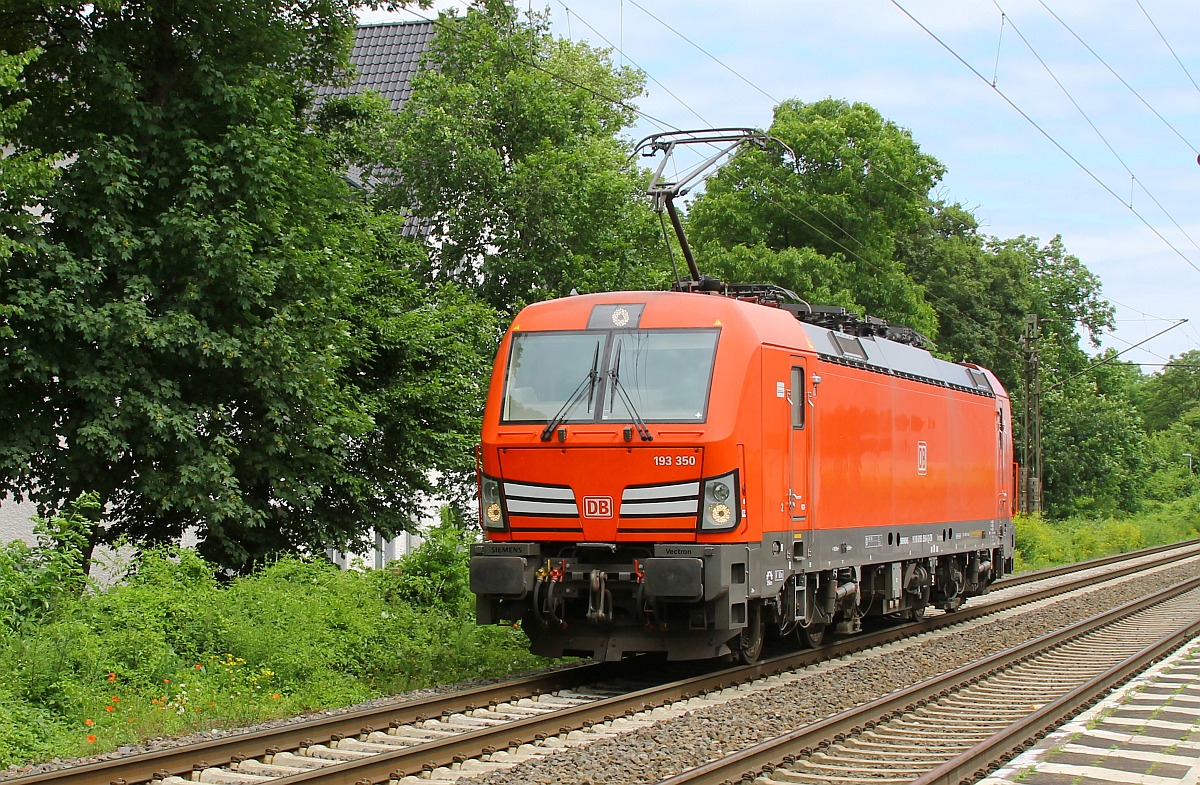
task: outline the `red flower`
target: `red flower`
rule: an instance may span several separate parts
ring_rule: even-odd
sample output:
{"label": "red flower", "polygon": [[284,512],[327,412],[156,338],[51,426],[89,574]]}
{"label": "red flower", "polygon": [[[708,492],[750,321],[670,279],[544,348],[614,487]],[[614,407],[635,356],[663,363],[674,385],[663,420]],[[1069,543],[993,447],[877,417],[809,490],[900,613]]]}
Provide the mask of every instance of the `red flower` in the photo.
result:
{"label": "red flower", "polygon": [[86,738],[88,742],[92,743],[96,742],[97,738],[94,734],[88,734]]}
{"label": "red flower", "polygon": [[94,725],[95,724],[93,719],[89,718],[84,720],[84,724],[90,727]]}
{"label": "red flower", "polygon": [[116,678],[116,674],[113,672],[109,672],[107,676],[107,681],[111,682],[115,682]]}
{"label": "red flower", "polygon": [[109,705],[105,707],[106,711],[111,713],[111,712],[115,711],[115,710],[114,706]]}

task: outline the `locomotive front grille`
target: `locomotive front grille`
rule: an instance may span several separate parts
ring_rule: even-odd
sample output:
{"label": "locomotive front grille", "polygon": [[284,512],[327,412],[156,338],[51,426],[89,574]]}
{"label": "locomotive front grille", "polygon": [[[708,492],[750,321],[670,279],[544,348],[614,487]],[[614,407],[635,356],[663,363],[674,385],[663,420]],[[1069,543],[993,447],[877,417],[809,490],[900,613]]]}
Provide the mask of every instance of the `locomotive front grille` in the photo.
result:
{"label": "locomotive front grille", "polygon": [[632,487],[623,490],[619,514],[621,518],[686,518],[694,521],[698,515],[700,486],[698,480],[674,484]]}
{"label": "locomotive front grille", "polygon": [[578,518],[579,511],[572,488],[565,486],[534,485],[505,481],[502,486],[509,515],[535,517]]}

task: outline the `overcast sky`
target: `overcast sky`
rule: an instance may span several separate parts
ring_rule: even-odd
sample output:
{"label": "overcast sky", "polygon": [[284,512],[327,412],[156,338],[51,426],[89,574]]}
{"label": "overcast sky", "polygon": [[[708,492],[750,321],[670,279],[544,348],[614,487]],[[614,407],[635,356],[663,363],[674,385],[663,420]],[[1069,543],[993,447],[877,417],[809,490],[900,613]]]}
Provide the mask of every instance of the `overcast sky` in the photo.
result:
{"label": "overcast sky", "polygon": [[[1191,321],[1123,355],[1153,373],[1167,357],[1200,347],[1200,24],[1200,3],[1192,0],[766,0],[736,4],[705,0],[541,0],[516,3],[520,9],[549,10],[556,34],[614,49],[613,62],[639,67],[649,75],[647,94],[637,103],[644,119],[628,136],[636,138],[662,130],[734,126],[769,127],[774,105],[791,97],[811,102],[828,96],[872,104],[883,116],[910,130],[916,142],[948,168],[938,196],[970,208],[986,233],[1004,238],[1025,234],[1047,241],[1055,235],[1103,281],[1103,294],[1117,306],[1117,330],[1103,342],[1121,351],[1185,318]],[[364,22],[416,17],[402,13],[364,15]]]}

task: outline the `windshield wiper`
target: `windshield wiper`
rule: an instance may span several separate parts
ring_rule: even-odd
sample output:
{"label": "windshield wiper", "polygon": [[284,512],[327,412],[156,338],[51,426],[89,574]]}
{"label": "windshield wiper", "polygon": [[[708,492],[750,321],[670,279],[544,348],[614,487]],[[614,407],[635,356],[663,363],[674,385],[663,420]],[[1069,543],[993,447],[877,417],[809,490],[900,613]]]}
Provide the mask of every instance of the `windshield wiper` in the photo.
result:
{"label": "windshield wiper", "polygon": [[574,408],[584,396],[586,391],[589,410],[592,405],[595,387],[599,377],[598,370],[599,342],[595,348],[592,366],[588,373],[557,413],[547,424],[541,434],[541,440],[545,442],[550,441],[556,428],[564,422]]}
{"label": "windshield wiper", "polygon": [[[621,398],[633,422],[642,441],[652,441],[653,437],[646,423],[637,411],[626,389],[620,380],[619,373],[622,342],[618,342],[614,353],[615,359],[612,368],[607,372],[612,381],[612,386]],[[610,413],[613,406],[610,400]]]}

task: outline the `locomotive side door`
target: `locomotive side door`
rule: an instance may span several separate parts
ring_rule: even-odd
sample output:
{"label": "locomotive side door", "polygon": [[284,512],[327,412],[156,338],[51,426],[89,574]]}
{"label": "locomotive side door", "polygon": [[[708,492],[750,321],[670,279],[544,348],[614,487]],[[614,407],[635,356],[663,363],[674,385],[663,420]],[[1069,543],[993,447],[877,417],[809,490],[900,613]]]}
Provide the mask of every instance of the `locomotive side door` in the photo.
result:
{"label": "locomotive side door", "polygon": [[808,391],[809,385],[804,358],[792,355],[789,378],[788,399],[788,467],[789,477],[788,505],[791,524],[793,557],[798,570],[802,570],[810,557],[813,506],[810,497],[812,466],[811,459],[812,425],[809,421]]}

